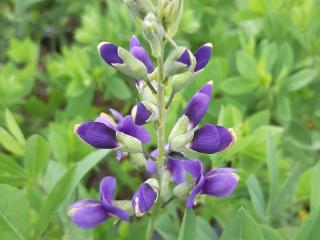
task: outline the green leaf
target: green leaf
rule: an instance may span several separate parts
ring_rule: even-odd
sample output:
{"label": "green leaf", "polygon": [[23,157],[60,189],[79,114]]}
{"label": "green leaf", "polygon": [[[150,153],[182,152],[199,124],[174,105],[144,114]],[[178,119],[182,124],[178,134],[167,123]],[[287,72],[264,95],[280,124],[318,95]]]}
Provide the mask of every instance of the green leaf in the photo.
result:
{"label": "green leaf", "polygon": [[22,146],[25,144],[25,139],[23,134],[15,119],[9,110],[10,109],[6,109],[5,118],[7,127],[11,133],[18,141]]}
{"label": "green leaf", "polygon": [[42,137],[39,135],[34,135],[30,137],[29,137],[26,143],[25,149],[25,164],[27,169],[30,174],[30,175],[35,177],[39,175],[45,166],[49,159],[50,155],[50,147],[46,140]]}
{"label": "green leaf", "polygon": [[257,83],[253,81],[251,81],[239,76],[234,76],[224,80],[219,86],[220,87],[222,91],[230,95],[241,95],[246,94],[251,92],[257,87]]}
{"label": "green leaf", "polygon": [[130,90],[126,84],[122,79],[115,77],[113,77],[107,80],[110,91],[114,97],[115,97],[121,100],[126,100],[130,98],[131,97],[131,93]]}
{"label": "green leaf", "polygon": [[264,238],[266,240],[283,240],[283,237],[274,229],[269,226],[265,225],[260,225],[261,230]]}
{"label": "green leaf", "polygon": [[240,74],[242,77],[250,80],[254,80],[258,79],[257,76],[257,69],[256,64],[254,59],[246,53],[242,51],[238,51],[236,57],[236,63],[237,69]]}
{"label": "green leaf", "polygon": [[296,91],[304,87],[314,80],[318,74],[318,71],[311,69],[304,69],[290,76],[286,79],[283,82],[283,88],[287,91]]}
{"label": "green leaf", "polygon": [[0,127],[0,143],[5,149],[14,154],[20,156],[22,156],[24,152],[22,145],[8,133],[5,129]]}
{"label": "green leaf", "polygon": [[255,176],[254,175],[250,175],[247,180],[247,184],[251,200],[252,203],[255,211],[257,215],[258,216],[262,219],[266,218],[265,217],[265,208],[266,210],[265,200],[259,182]]}
{"label": "green leaf", "polygon": [[311,212],[315,211],[320,209],[320,176],[320,161],[319,161],[314,168],[313,174],[311,180],[311,191],[310,200]]}
{"label": "green leaf", "polygon": [[182,223],[179,234],[178,240],[193,240],[195,239],[196,229],[196,216],[193,210],[193,209],[186,208],[184,213],[184,217],[183,218]]}
{"label": "green leaf", "polygon": [[0,203],[0,233],[1,239],[10,240],[24,240],[29,238],[30,231],[31,227],[30,214],[30,206],[25,195],[19,190],[11,186],[0,184],[0,196],[1,194]]}
{"label": "green leaf", "polygon": [[34,239],[39,239],[49,224],[59,208],[67,197],[72,193],[79,184],[82,178],[108,154],[110,150],[99,150],[90,154],[83,159],[75,166],[68,170],[60,180],[56,184],[52,190],[49,194],[40,211],[38,219],[35,228],[34,235]]}
{"label": "green leaf", "polygon": [[178,236],[179,230],[179,225],[177,229],[176,226],[177,223],[173,221],[173,220],[168,213],[159,216],[156,221],[156,225],[155,227],[156,231],[160,234],[163,239],[168,240],[176,240]]}
{"label": "green leaf", "polygon": [[207,240],[217,240],[219,239],[215,232],[214,233],[213,227],[207,222],[209,221],[199,216],[196,216],[196,239]]}
{"label": "green leaf", "polygon": [[267,212],[268,212],[273,208],[276,203],[277,205],[276,198],[278,197],[279,187],[278,189],[279,183],[279,172],[278,163],[276,155],[276,149],[275,144],[273,140],[273,138],[270,133],[268,133],[267,138],[266,150],[267,162],[269,178],[270,186],[270,194],[268,204]]}
{"label": "green leaf", "polygon": [[320,230],[319,226],[320,218],[320,209],[316,209],[318,210],[311,212],[311,214],[307,220],[301,225],[298,231],[298,233],[295,239],[296,240],[318,240],[320,235]]}
{"label": "green leaf", "polygon": [[11,185],[16,185],[20,186],[21,184],[25,183],[28,178],[28,177],[24,169],[11,158],[1,153],[0,154],[0,183],[5,183]]}
{"label": "green leaf", "polygon": [[259,226],[254,220],[247,212],[244,208],[241,207],[235,216],[231,221],[229,225],[224,230],[222,235],[221,240],[264,240],[264,239]]}

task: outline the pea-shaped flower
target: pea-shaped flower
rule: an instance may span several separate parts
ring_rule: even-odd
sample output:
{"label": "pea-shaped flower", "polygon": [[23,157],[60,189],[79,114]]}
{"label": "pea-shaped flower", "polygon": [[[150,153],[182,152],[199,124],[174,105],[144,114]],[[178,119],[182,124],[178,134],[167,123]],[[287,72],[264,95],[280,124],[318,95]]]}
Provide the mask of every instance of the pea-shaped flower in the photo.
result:
{"label": "pea-shaped flower", "polygon": [[115,45],[109,42],[103,42],[98,45],[98,48],[100,55],[105,62],[123,73],[135,79],[143,79],[143,80],[147,79],[147,74],[153,71],[153,66],[151,61],[147,53],[140,43],[138,39],[133,35],[130,42],[130,52],[125,49]]}
{"label": "pea-shaped flower", "polygon": [[193,186],[191,190],[187,196],[187,200],[186,204],[189,209],[195,204],[195,199],[197,195],[202,194],[209,195],[217,197],[226,197],[232,194],[236,187],[239,179],[239,177],[234,169],[230,168],[217,168],[205,173],[204,168],[200,160],[196,159],[182,160],[176,160],[172,159],[166,163],[171,165],[170,170],[173,179],[177,179],[179,180],[177,188],[181,186],[185,186],[186,181],[185,178],[185,173],[188,172],[192,177]]}
{"label": "pea-shaped flower", "polygon": [[155,202],[157,201],[159,189],[159,184],[157,180],[153,178],[150,178],[140,185],[139,187],[133,195],[132,200],[132,207],[135,213],[138,217],[142,216],[151,209]]}
{"label": "pea-shaped flower", "polygon": [[144,127],[136,125],[130,115],[128,116],[122,117],[121,114],[114,110],[112,112],[118,120],[118,124],[108,115],[104,113],[101,113],[100,116],[95,119],[95,121],[82,123],[76,125],[75,130],[76,133],[83,141],[92,146],[99,149],[116,149],[128,152],[141,152],[142,150],[141,144],[147,143],[150,139],[150,135]]}
{"label": "pea-shaped flower", "polygon": [[129,214],[117,206],[113,199],[115,193],[116,183],[116,178],[109,176],[102,179],[100,183],[100,201],[96,200],[88,199],[80,200],[71,205],[69,209],[68,215],[71,217],[73,224],[81,228],[93,228],[97,226],[112,216],[116,216],[120,219],[125,221],[129,221]]}

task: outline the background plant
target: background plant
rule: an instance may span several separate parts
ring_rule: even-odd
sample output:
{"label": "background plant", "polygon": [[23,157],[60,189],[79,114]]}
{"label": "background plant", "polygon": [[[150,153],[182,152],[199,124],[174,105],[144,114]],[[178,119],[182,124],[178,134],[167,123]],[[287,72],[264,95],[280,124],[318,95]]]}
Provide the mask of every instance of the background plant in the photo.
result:
{"label": "background plant", "polygon": [[[217,122],[223,126],[235,128],[239,139],[230,151],[204,158],[207,166],[223,166],[228,164],[240,170],[239,187],[231,199],[223,200],[206,198],[200,209],[196,209],[196,234],[208,233],[212,240],[214,232],[218,235],[240,217],[251,224],[258,224],[265,239],[317,239],[318,199],[317,177],[318,173],[319,133],[319,40],[318,1],[247,1],[186,1],[180,28],[175,42],[193,49],[205,42],[214,42],[213,58],[203,73],[176,98],[168,115],[168,130],[172,127],[186,102],[203,84],[212,79],[215,84],[214,100],[203,122]],[[93,231],[83,232],[71,226],[65,213],[68,206],[74,199],[74,189],[82,197],[97,198],[97,185],[103,175],[116,175],[124,198],[138,187],[140,177],[127,162],[117,165],[112,154],[108,155],[101,161],[106,152],[96,153],[85,161],[79,161],[92,151],[72,135],[73,124],[92,118],[109,106],[120,109],[123,114],[128,113],[135,101],[135,83],[103,65],[96,53],[96,44],[107,38],[125,47],[131,35],[137,32],[126,7],[118,1],[1,1],[0,5],[1,43],[0,95],[1,123],[0,139],[2,148],[0,177],[2,195],[8,197],[1,199],[1,236],[6,239],[17,239],[17,231],[21,239],[31,237],[35,233],[44,238],[68,239],[79,238],[91,239],[108,238],[129,239],[133,232],[138,238],[144,238],[146,218],[132,224],[122,223],[114,227],[112,221]],[[174,206],[168,205],[168,210],[156,221],[156,231],[163,239],[177,239],[181,218],[181,210],[175,211]],[[12,120],[6,120],[5,108],[9,109],[23,131],[24,140],[12,125]],[[39,156],[40,165],[35,175],[30,167],[30,161],[38,158],[26,155],[31,153]],[[247,239],[260,239],[261,235],[248,235]],[[246,209],[236,214],[241,205]],[[234,84],[236,79],[241,79],[238,86]],[[36,132],[39,136],[27,138]],[[210,227],[202,222],[211,222]],[[27,223],[20,219],[31,219]],[[19,199],[15,206],[13,199]]]}

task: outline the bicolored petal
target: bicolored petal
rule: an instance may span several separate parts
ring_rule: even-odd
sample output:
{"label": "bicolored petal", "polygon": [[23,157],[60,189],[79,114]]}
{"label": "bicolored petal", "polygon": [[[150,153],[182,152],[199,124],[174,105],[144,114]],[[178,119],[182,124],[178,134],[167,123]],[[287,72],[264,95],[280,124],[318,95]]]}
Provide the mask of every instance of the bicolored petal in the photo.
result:
{"label": "bicolored petal", "polygon": [[[151,186],[147,182],[142,183],[140,186],[133,195],[132,200],[132,207],[135,212],[135,214],[139,217],[143,215],[150,210],[156,201],[158,196],[158,191]],[[159,184],[158,187],[159,189]]]}
{"label": "bicolored petal", "polygon": [[110,216],[108,212],[99,201],[93,200],[80,200],[70,206],[68,213],[69,217],[71,217],[72,221],[72,223],[81,228],[87,229],[96,227],[110,217]]}
{"label": "bicolored petal", "polygon": [[96,148],[103,149],[112,149],[118,147],[118,144],[116,138],[116,131],[110,127],[109,128],[106,124],[99,122],[84,122],[86,123],[82,123],[75,126],[75,131],[78,136],[85,142],[90,145]]}
{"label": "bicolored petal", "polygon": [[146,124],[147,120],[149,119],[152,114],[152,112],[151,112],[147,109],[143,103],[138,103],[132,110],[132,116],[134,120],[134,122],[138,125],[142,125]]}
{"label": "bicolored petal", "polygon": [[205,179],[205,181],[203,189],[203,194],[214,195],[212,196],[221,197],[225,197],[230,195],[234,191],[237,186],[239,178],[234,169],[228,168],[219,168],[221,169],[217,169],[213,170],[206,174]]}
{"label": "bicolored petal", "polygon": [[148,54],[144,48],[141,45],[137,37],[133,36],[130,41],[130,52],[133,56],[139,60],[146,66],[148,73],[154,72],[153,71],[153,64]]}
{"label": "bicolored petal", "polygon": [[187,48],[182,54],[176,61],[181,63],[185,65],[187,67],[189,67],[191,64],[191,58],[189,52],[189,51]]}
{"label": "bicolored petal", "polygon": [[195,186],[190,193],[187,200],[186,205],[187,208],[192,208],[195,204],[195,199],[198,194],[201,194],[203,187],[205,183],[205,178],[202,174],[196,183]]}
{"label": "bicolored petal", "polygon": [[185,181],[184,172],[184,168],[182,160],[178,159],[175,159],[169,156],[167,160],[167,164],[166,166],[168,171],[170,172],[172,180],[177,184],[180,184],[184,182]]}
{"label": "bicolored petal", "polygon": [[119,47],[111,43],[107,42],[103,42],[98,45],[98,49],[103,60],[108,64],[112,66],[114,64],[122,64],[124,63],[122,59],[119,57],[118,50]]}
{"label": "bicolored petal", "polygon": [[123,119],[124,118],[122,114],[116,110],[112,108],[109,109],[109,110],[113,116],[117,119],[118,122],[121,122]]}
{"label": "bicolored petal", "polygon": [[104,113],[100,113],[100,114],[95,120],[95,122],[99,122],[104,124],[109,127],[113,129],[115,129],[116,125],[116,123],[114,121],[108,114]]}
{"label": "bicolored petal", "polygon": [[203,45],[199,48],[198,48],[194,54],[194,55],[196,59],[196,64],[194,70],[194,72],[197,72],[203,69],[208,63],[211,57],[212,53],[212,44],[210,43],[206,43],[208,44]]}
{"label": "bicolored petal", "polygon": [[144,127],[136,125],[133,120],[132,116],[128,116],[124,117],[123,121],[119,123],[117,127],[117,131],[118,131],[133,137],[139,139],[143,144],[148,142],[151,138],[150,134],[148,132]]}
{"label": "bicolored petal", "polygon": [[228,129],[221,126],[218,126],[210,124],[205,125],[194,132],[194,135],[192,140],[188,147],[193,150],[197,152],[205,153],[210,154],[218,152],[223,150],[232,145],[235,140],[235,135],[232,129]]}

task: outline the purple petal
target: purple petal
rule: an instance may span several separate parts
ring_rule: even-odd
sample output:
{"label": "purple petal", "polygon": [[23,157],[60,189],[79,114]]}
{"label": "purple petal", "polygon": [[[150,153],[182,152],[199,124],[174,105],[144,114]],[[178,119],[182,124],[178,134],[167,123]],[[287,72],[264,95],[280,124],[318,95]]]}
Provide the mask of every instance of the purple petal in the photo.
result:
{"label": "purple petal", "polygon": [[100,53],[101,56],[106,63],[112,66],[112,64],[123,64],[123,60],[119,57],[118,52],[118,46],[108,42],[103,42],[98,45],[98,49]]}
{"label": "purple petal", "polygon": [[132,115],[136,124],[139,125],[144,125],[151,115],[152,113],[145,107],[143,103],[140,103],[136,105],[133,110]]}
{"label": "purple petal", "polygon": [[146,171],[152,175],[156,175],[157,173],[157,166],[155,162],[156,161],[154,161],[150,159],[148,159],[146,163]]}
{"label": "purple petal", "polygon": [[209,43],[209,44],[202,45],[200,48],[198,48],[194,54],[194,55],[196,59],[196,63],[195,67],[194,72],[198,72],[198,71],[203,69],[208,63],[210,59],[212,52],[212,44]]}
{"label": "purple petal", "polygon": [[91,200],[80,200],[70,206],[68,214],[71,218],[72,219],[72,223],[81,228],[87,229],[89,228],[93,228],[97,226],[110,217],[110,216],[107,211],[102,205],[99,201]]}
{"label": "purple petal", "polygon": [[190,128],[194,128],[201,120],[205,114],[207,112],[210,101],[210,97],[209,99],[206,94],[200,93],[196,93],[189,102],[184,111],[184,113],[188,118],[190,122]]}
{"label": "purple petal", "polygon": [[206,174],[205,179],[205,183],[203,189],[203,194],[214,195],[212,196],[221,197],[225,197],[230,195],[234,191],[237,186],[239,178],[234,169],[228,168],[222,168],[220,169],[216,169]]}
{"label": "purple petal", "polygon": [[204,173],[204,169],[203,165],[201,161],[197,159],[191,159],[187,160],[182,160],[182,164],[185,170],[190,173],[192,177],[195,182],[199,180],[200,178]]}
{"label": "purple petal", "polygon": [[88,144],[96,148],[107,149],[112,149],[118,147],[117,141],[116,138],[116,132],[115,130],[100,122],[85,122],[87,123],[82,123],[76,126],[75,131],[78,136],[84,141]]}
{"label": "purple petal", "polygon": [[117,119],[118,122],[121,122],[123,119],[123,115],[121,113],[116,110],[112,108],[109,109],[109,110],[113,116]]}
{"label": "purple petal", "polygon": [[146,67],[148,72],[149,73],[153,72],[153,64],[148,54],[144,48],[142,47],[134,47],[130,49],[130,53],[137,59],[141,61]]}
{"label": "purple petal", "polygon": [[202,86],[198,92],[201,93],[206,94],[211,100],[212,95],[213,85],[213,81],[210,81],[208,82]]}
{"label": "purple petal", "polygon": [[110,128],[115,129],[116,125],[112,118],[108,115],[104,113],[100,113],[100,114],[95,120],[95,122],[99,122],[104,124]]}
{"label": "purple petal", "polygon": [[191,60],[190,55],[188,50],[186,49],[182,54],[176,61],[181,63],[185,65],[187,66],[185,67],[189,67],[191,64]]}
{"label": "purple petal", "polygon": [[185,181],[184,172],[184,168],[182,160],[178,160],[171,157],[168,157],[167,164],[167,170],[170,172],[172,180],[177,184],[180,184],[184,182]]}
{"label": "purple petal", "polygon": [[116,180],[114,177],[108,176],[102,179],[100,183],[100,198],[102,203],[106,202],[110,202],[109,203],[112,201],[116,188]]}
{"label": "purple petal", "polygon": [[152,207],[155,202],[157,198],[157,193],[146,183],[142,183],[135,193],[133,194],[132,201],[132,206],[137,215],[139,215],[139,213],[143,213],[142,214],[146,212]]}
{"label": "purple petal", "polygon": [[186,207],[188,208],[192,208],[195,203],[195,197],[199,194],[200,194],[203,189],[203,187],[205,182],[205,178],[202,174],[197,182],[195,186],[190,193],[189,196],[187,200]]}
{"label": "purple petal", "polygon": [[139,39],[134,35],[133,35],[130,40],[130,50],[135,47],[141,47],[141,45]]}
{"label": "purple petal", "polygon": [[116,215],[120,219],[124,221],[129,221],[130,219],[130,217],[128,213],[122,209],[115,206],[111,204],[103,204],[105,209],[107,210],[109,214]]}
{"label": "purple petal", "polygon": [[207,124],[195,131],[194,136],[190,144],[189,148],[193,150],[198,152],[210,154],[218,152],[223,150],[230,146],[234,141],[235,137],[235,135],[232,130],[223,127],[210,124]]}
{"label": "purple petal", "polygon": [[148,142],[151,138],[150,134],[148,132],[144,127],[136,125],[133,120],[132,117],[133,116],[126,116],[121,123],[118,124],[117,129],[119,131],[126,134],[136,138],[140,140],[143,144]]}
{"label": "purple petal", "polygon": [[117,151],[116,154],[116,158],[119,162],[120,161],[128,155],[128,153],[127,152],[123,152]]}

